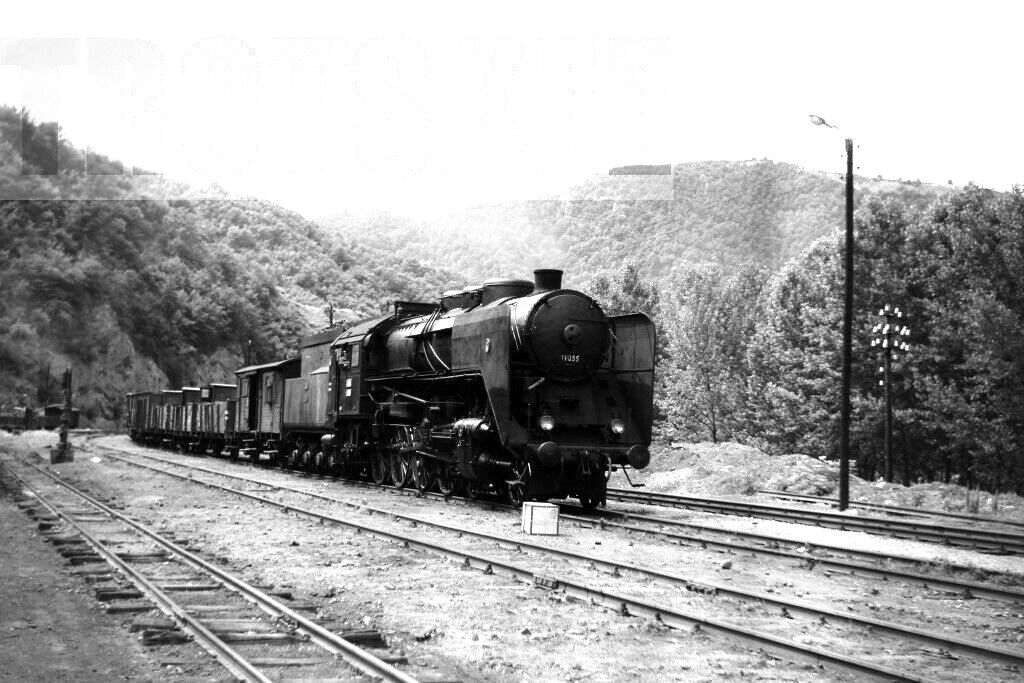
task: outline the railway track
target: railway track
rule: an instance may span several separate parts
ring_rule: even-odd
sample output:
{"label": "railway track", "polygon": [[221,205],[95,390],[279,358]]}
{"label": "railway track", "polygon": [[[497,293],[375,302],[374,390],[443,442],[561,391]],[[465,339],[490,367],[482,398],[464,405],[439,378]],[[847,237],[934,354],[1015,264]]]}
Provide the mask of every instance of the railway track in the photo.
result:
{"label": "railway track", "polygon": [[[142,631],[144,643],[159,645],[193,641],[206,650],[240,681],[271,681],[303,669],[318,678],[343,671],[348,675],[358,672],[386,681],[413,683],[418,680],[350,641],[382,641],[376,632],[335,633],[284,604],[277,596],[211,564],[179,543],[130,518],[50,472],[16,455],[12,458],[22,466],[19,474],[5,458],[2,471],[6,488],[29,493],[20,505],[38,519],[41,528],[73,564],[81,565],[96,588],[98,598],[109,604],[108,611],[146,614],[157,608],[165,617],[135,622],[133,629]],[[41,484],[24,473],[46,477]],[[267,656],[269,648],[277,648],[278,656]]]}
{"label": "railway track", "polygon": [[[122,461],[205,486],[228,492],[335,523],[339,521],[336,517],[298,507],[295,503],[283,502],[197,478],[195,473],[272,487],[281,492],[316,500],[320,508],[324,502],[347,506],[459,537],[466,537],[512,549],[516,552],[529,552],[571,561],[618,575],[625,573],[637,575],[644,581],[657,581],[677,589],[773,606],[788,618],[797,613],[816,620],[833,622],[875,633],[883,633],[916,642],[918,646],[936,648],[945,653],[954,652],[1013,667],[1024,665],[1024,652],[919,629],[792,600],[761,592],[746,591],[724,584],[719,584],[584,553],[571,552],[497,535],[454,526],[346,500],[269,481],[264,477],[234,474],[149,455],[144,457],[187,470],[185,474],[131,461],[139,453],[132,453],[129,457],[109,456]],[[625,611],[659,615],[662,622],[671,623],[683,618],[694,619],[694,615],[681,615],[668,607],[609,593],[605,590],[588,588],[565,578],[541,577],[505,562],[479,557],[470,560],[464,551],[453,551],[469,564],[488,562],[487,567],[494,572],[497,566],[519,578],[540,581],[594,601],[601,595],[605,605]],[[730,630],[728,636],[752,639],[764,648],[766,642],[776,648],[780,647],[792,654],[793,643],[779,643],[774,637],[766,641],[766,634]],[[420,538],[402,537],[390,532],[383,532],[388,539],[423,548],[425,542]],[[833,664],[858,668],[861,675],[870,671],[863,668],[866,662],[844,657],[842,662],[833,660]],[[739,627],[705,619],[699,622],[705,630],[735,629]],[[893,670],[875,670],[871,674],[915,678]],[[428,543],[425,548],[448,556],[453,550],[440,550],[438,544]],[[357,527],[377,535],[382,531],[356,523]],[[812,656],[820,659],[821,651],[812,651]]]}
{"label": "railway track", "polygon": [[[625,514],[612,511],[585,511],[577,505],[562,503],[562,519],[583,526],[651,535],[675,543],[730,553],[747,553],[794,560],[805,566],[862,578],[904,582],[930,590],[941,590],[966,597],[1024,604],[1024,586],[984,582],[958,576],[942,576],[919,570],[927,563],[911,558],[817,543],[790,541],[763,534],[722,529],[709,525],[634,513]],[[342,485],[377,490],[386,490],[397,495],[445,500],[454,499],[437,493],[422,493],[414,489],[403,489],[352,480],[341,480]],[[977,574],[976,569],[946,563],[940,569],[948,573],[966,575]],[[511,509],[507,504],[453,497],[464,504]],[[168,462],[165,458],[142,453],[131,453],[121,450],[126,455],[143,457],[162,463]],[[225,476],[236,476],[209,470],[197,465],[188,465],[197,470]],[[306,476],[333,481],[330,477],[302,473]]]}
{"label": "railway track", "polygon": [[[811,569],[818,568],[857,577],[907,582],[927,589],[944,590],[970,598],[981,598],[1024,605],[1024,586],[983,582],[957,576],[946,577],[916,569],[929,564],[915,559],[883,553],[784,539],[759,533],[720,529],[716,527],[667,518],[631,513],[627,514],[605,511],[586,513],[576,505],[563,505],[563,510],[572,510],[561,517],[586,526],[616,529],[661,537],[671,542],[735,553],[749,553],[796,560]],[[973,568],[945,564],[940,569],[957,574],[977,573]]]}
{"label": "railway track", "polygon": [[911,540],[922,541],[998,554],[1024,554],[1024,534],[984,529],[976,529],[923,522],[915,522],[874,517],[862,517],[835,512],[780,507],[757,503],[711,498],[703,498],[617,489],[608,489],[608,500],[647,505],[677,508],[790,522],[882,535]]}
{"label": "railway track", "polygon": [[[862,509],[878,511],[888,514],[901,516],[938,517],[958,520],[970,523],[976,523],[1024,529],[1024,522],[985,515],[953,512],[941,510],[930,510],[911,508],[861,501],[851,501],[848,506]],[[792,493],[780,491],[759,490],[756,492],[781,499],[792,500],[798,502],[823,504],[833,508],[838,507],[838,501],[827,497]]]}

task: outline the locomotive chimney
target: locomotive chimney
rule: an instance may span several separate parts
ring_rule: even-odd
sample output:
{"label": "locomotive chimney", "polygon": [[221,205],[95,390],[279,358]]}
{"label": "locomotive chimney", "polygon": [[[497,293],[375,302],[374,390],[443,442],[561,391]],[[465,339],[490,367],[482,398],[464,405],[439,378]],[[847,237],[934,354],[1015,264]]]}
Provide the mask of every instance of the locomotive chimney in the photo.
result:
{"label": "locomotive chimney", "polygon": [[534,271],[535,283],[534,293],[541,292],[561,289],[561,284],[563,271],[556,269],[537,269]]}

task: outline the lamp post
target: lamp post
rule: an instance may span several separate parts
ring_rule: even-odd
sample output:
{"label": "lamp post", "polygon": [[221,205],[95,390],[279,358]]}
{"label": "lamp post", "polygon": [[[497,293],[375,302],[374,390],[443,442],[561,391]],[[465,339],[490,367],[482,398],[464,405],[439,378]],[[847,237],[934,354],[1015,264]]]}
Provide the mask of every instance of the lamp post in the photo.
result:
{"label": "lamp post", "polygon": [[[850,406],[852,350],[853,282],[853,254],[854,244],[853,221],[853,138],[845,138],[846,160],[845,195],[845,252],[844,257],[845,285],[843,331],[842,380],[840,407],[840,449],[839,510],[846,510],[849,504]],[[819,116],[811,114],[810,119],[814,125],[824,126],[839,130]]]}
{"label": "lamp post", "polygon": [[903,313],[899,308],[887,304],[878,312],[883,321],[875,325],[872,331],[879,336],[872,339],[871,346],[881,348],[884,355],[884,365],[879,367],[879,373],[883,373],[883,378],[879,380],[879,385],[884,387],[885,413],[884,439],[885,445],[884,477],[887,482],[893,481],[892,427],[893,420],[892,409],[892,384],[891,380],[892,362],[899,359],[898,352],[908,352],[910,344],[906,341],[910,334],[910,329],[902,325]]}

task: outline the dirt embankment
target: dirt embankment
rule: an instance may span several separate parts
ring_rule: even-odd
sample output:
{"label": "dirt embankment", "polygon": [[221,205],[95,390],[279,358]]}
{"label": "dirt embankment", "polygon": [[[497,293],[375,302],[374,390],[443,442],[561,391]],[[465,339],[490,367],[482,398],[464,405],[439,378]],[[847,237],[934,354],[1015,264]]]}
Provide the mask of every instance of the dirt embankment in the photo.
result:
{"label": "dirt embankment", "polygon": [[[769,455],[756,448],[736,443],[704,443],[677,443],[653,446],[651,462],[643,480],[651,491],[690,495],[726,496],[755,494],[759,490],[783,491],[791,493],[837,497],[839,474],[839,461],[824,461],[804,454]],[[969,490],[962,486],[934,482],[917,484],[907,487],[894,483],[865,481],[851,474],[850,483],[851,500],[932,510],[993,515],[1024,521],[1024,498],[1011,494],[995,494]]]}

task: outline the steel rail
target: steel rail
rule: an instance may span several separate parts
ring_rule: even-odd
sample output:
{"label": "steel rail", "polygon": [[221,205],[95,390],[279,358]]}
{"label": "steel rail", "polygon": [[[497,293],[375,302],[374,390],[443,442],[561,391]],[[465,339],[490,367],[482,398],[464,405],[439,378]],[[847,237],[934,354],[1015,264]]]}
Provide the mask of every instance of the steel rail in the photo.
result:
{"label": "steel rail", "polygon": [[[873,510],[877,510],[901,516],[933,516],[987,524],[1001,525],[1024,528],[1024,521],[1004,519],[988,515],[961,513],[943,510],[934,510],[904,507],[864,501],[850,501],[849,506]],[[836,507],[839,502],[828,497],[760,489],[756,492],[777,498],[793,500],[798,502],[821,503]]]}
{"label": "steel rail", "polygon": [[164,614],[173,619],[233,675],[241,680],[263,683],[270,683],[270,679],[252,665],[238,652],[207,628],[173,600],[168,594],[122,559],[113,551],[108,549],[104,543],[90,533],[56,505],[50,502],[43,494],[15,472],[7,463],[3,463],[6,470],[48,510],[74,529],[101,556],[119,572],[139,588]]}
{"label": "steel rail", "polygon": [[[563,513],[562,518],[590,526],[604,526],[662,537],[677,542],[688,542],[706,547],[714,547],[729,551],[749,552],[778,557],[790,558],[842,571],[850,575],[888,580],[895,579],[919,585],[927,589],[935,588],[961,593],[967,596],[1016,603],[1024,603],[1024,589],[986,584],[981,582],[955,578],[947,579],[926,574],[894,568],[882,568],[847,560],[820,557],[808,553],[710,538],[699,534],[684,534],[658,529],[651,529],[624,522],[609,521],[606,517],[611,517],[677,527],[754,539],[769,544],[783,544],[863,557],[877,561],[894,561],[916,564],[927,564],[922,560],[864,550],[782,539],[753,532],[727,530],[673,519],[610,511],[601,511],[602,519]],[[235,479],[249,481],[246,477],[209,469],[198,465],[178,463],[145,453],[134,453],[103,444],[104,449]],[[342,480],[343,484],[372,489],[383,489],[396,494],[445,500],[444,495],[350,480]],[[470,504],[502,505],[484,501],[474,501],[458,498]],[[563,509],[579,510],[579,506],[560,504]],[[953,569],[968,571],[968,567],[949,565]],[[130,464],[138,464],[128,459],[116,458]],[[306,492],[312,497],[320,494]],[[317,477],[327,482],[332,479]],[[273,484],[277,488],[289,488]]]}
{"label": "steel rail", "polygon": [[[461,536],[473,537],[521,550],[526,549],[563,558],[587,562],[593,567],[602,566],[616,573],[621,569],[629,570],[697,592],[712,592],[772,604],[814,616],[825,617],[863,627],[918,639],[956,651],[978,654],[1015,666],[1024,665],[1024,653],[900,626],[884,621],[816,607],[803,603],[786,601],[767,594],[739,590],[728,586],[694,581],[677,574],[644,568],[630,563],[615,561],[583,553],[573,553],[424,519],[410,515],[405,515],[364,504],[350,502],[257,478],[221,472],[187,463],[180,463],[142,454],[132,454],[188,470],[201,472],[249,483],[256,483],[286,492],[384,515],[393,518],[457,533]],[[116,460],[249,498],[266,502],[263,498],[243,491],[152,466],[135,463],[128,459],[114,456]],[[270,500],[272,505],[295,511],[303,511],[289,504]],[[615,596],[615,600],[622,600],[624,605],[630,604],[625,597]],[[335,519],[321,513],[313,514],[324,519]],[[403,545],[416,545],[413,540],[405,539]],[[452,552],[462,555],[460,551],[448,549],[441,553]],[[563,580],[555,580],[562,585],[569,584]],[[389,531],[383,531],[390,536],[395,536]],[[662,614],[668,611],[662,607]]]}
{"label": "steel rail", "polygon": [[[924,680],[880,665],[752,630],[747,628],[654,604],[562,578],[539,574],[521,566],[480,555],[469,553],[377,527],[281,502],[257,494],[235,489],[146,465],[131,463],[137,466],[246,498],[320,521],[344,526],[411,548],[415,548],[447,558],[459,560],[467,567],[480,569],[489,574],[502,573],[524,582],[542,586],[553,585],[570,596],[627,614],[644,614],[672,628],[681,629],[696,627],[705,632],[727,639],[755,642],[760,648],[777,655],[810,658],[861,674],[867,674],[886,680],[896,679],[913,681]],[[389,510],[386,515],[394,516]]]}
{"label": "steel rail", "polygon": [[778,521],[808,523],[821,526],[886,535],[912,540],[919,540],[966,548],[986,549],[1009,554],[1024,554],[1024,536],[1019,535],[925,523],[915,523],[871,517],[860,517],[825,511],[813,511],[713,498],[703,498],[646,492],[642,493],[617,489],[608,489],[609,500],[708,511],[726,514],[756,517]]}
{"label": "steel rail", "polygon": [[[595,527],[608,527],[663,537],[680,543],[684,542],[731,551],[755,553],[794,559],[864,577],[901,580],[928,588],[938,588],[966,594],[972,597],[1024,604],[1024,589],[986,584],[981,582],[955,578],[949,579],[896,568],[883,568],[848,560],[824,557],[809,553],[814,550],[870,558],[879,561],[894,561],[927,565],[927,561],[901,556],[779,538],[753,532],[728,530],[682,521],[644,515],[602,512],[599,519],[564,513],[561,518]],[[761,541],[769,545],[755,545],[707,537],[699,533],[686,534],[660,529],[648,528],[624,521],[610,521],[607,516],[657,525],[673,526]],[[769,547],[773,544],[807,547],[808,553]],[[949,566],[965,572],[968,568],[958,565]],[[575,510],[579,507],[562,505]]]}
{"label": "steel rail", "polygon": [[[278,490],[383,515],[452,533],[476,538],[521,550],[526,549],[564,559],[580,561],[617,572],[621,570],[630,571],[698,592],[711,592],[760,602],[816,617],[825,617],[901,636],[908,636],[958,652],[984,656],[1013,665],[1024,665],[1024,653],[983,643],[900,625],[890,622],[781,598],[767,593],[739,589],[725,584],[695,579],[677,574],[644,567],[624,561],[616,561],[582,552],[572,552],[524,541],[455,526],[318,493],[273,483],[260,478],[254,478],[216,471],[190,464],[163,460],[164,463],[231,479],[273,487]],[[148,468],[154,471],[171,474],[159,468]],[[126,459],[118,457],[122,461],[131,462]]]}
{"label": "steel rail", "polygon": [[210,574],[227,587],[236,591],[252,601],[270,615],[289,618],[314,642],[333,654],[337,655],[364,673],[389,681],[404,683],[416,683],[417,679],[403,672],[316,623],[244,581],[226,572],[152,531],[145,526],[112,509],[42,468],[15,455],[21,462],[32,467],[93,505],[138,531],[162,547],[183,559],[189,564]]}

